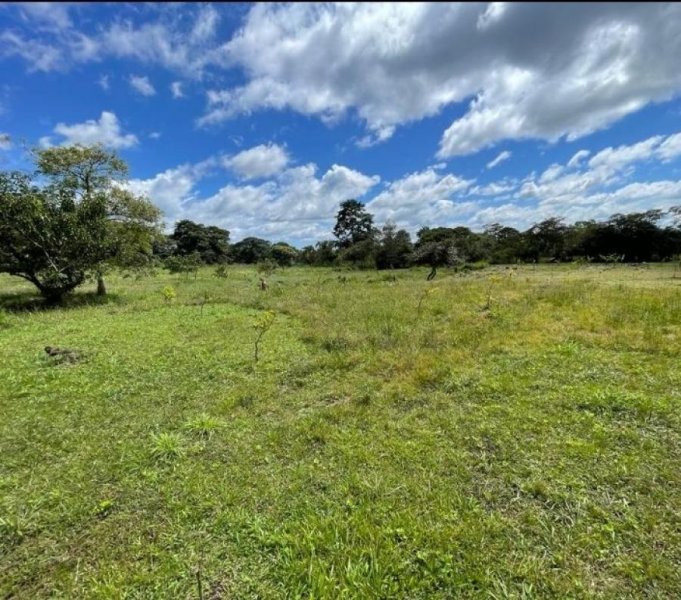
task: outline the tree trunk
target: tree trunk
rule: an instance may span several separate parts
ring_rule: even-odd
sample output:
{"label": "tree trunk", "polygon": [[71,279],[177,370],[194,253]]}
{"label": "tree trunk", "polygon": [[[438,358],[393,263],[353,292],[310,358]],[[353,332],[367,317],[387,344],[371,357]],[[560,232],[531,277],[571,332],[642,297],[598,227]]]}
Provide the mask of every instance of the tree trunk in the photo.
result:
{"label": "tree trunk", "polygon": [[101,274],[97,274],[97,288],[96,295],[101,297],[106,296],[107,291],[103,277]]}

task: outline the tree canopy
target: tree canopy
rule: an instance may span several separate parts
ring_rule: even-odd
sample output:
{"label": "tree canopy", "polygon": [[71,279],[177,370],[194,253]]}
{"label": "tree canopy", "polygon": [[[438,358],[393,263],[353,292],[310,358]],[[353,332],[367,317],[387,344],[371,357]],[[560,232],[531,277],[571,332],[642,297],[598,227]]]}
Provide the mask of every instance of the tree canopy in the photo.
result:
{"label": "tree canopy", "polygon": [[353,245],[368,239],[374,235],[373,217],[366,209],[363,204],[352,198],[341,203],[339,212],[337,213],[335,226],[333,232],[338,241],[339,248],[347,248]]}
{"label": "tree canopy", "polygon": [[18,172],[0,172],[0,271],[23,278],[35,285],[48,301],[57,302],[67,293],[83,283],[89,275],[100,277],[107,266],[131,267],[143,265],[150,258],[152,241],[158,232],[160,211],[146,199],[133,194],[124,187],[127,166],[117,155],[99,146],[70,146],[35,150],[36,168],[34,176]]}
{"label": "tree canopy", "polygon": [[174,231],[170,237],[176,244],[174,253],[181,256],[187,256],[198,252],[202,262],[206,264],[213,264],[226,262],[229,257],[229,240],[230,232],[215,226],[207,226],[187,220],[182,220],[176,223]]}

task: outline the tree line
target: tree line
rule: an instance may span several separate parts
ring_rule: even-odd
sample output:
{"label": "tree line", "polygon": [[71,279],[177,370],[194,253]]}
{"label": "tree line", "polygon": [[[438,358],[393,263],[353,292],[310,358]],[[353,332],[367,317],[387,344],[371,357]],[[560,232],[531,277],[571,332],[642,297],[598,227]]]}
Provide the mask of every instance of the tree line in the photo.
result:
{"label": "tree line", "polygon": [[126,186],[127,165],[115,154],[99,146],[70,146],[34,150],[35,173],[0,172],[0,271],[30,281],[49,302],[58,302],[66,294],[89,279],[97,280],[97,294],[107,293],[103,278],[109,268],[144,269],[160,264],[173,272],[197,270],[200,265],[223,265],[228,263],[263,264],[271,268],[299,264],[316,266],[347,265],[358,268],[397,269],[417,265],[430,265],[433,278],[438,267],[475,263],[558,262],[576,260],[594,262],[650,262],[677,259],[681,256],[681,207],[615,215],[604,221],[591,220],[568,224],[561,218],[548,218],[523,231],[494,222],[479,233],[465,227],[421,227],[413,241],[409,233],[390,222],[378,228],[365,205],[351,198],[341,203],[332,233],[334,238],[298,249],[283,241],[274,243],[252,236],[231,244],[229,230],[184,220],[178,222],[169,236],[162,231],[161,212],[148,199],[131,193]]}
{"label": "tree line", "polygon": [[665,211],[657,209],[636,213],[616,214],[603,221],[590,220],[567,224],[563,219],[554,217],[543,220],[523,231],[497,223],[489,224],[479,233],[467,227],[421,227],[413,241],[409,233],[389,221],[381,227],[374,227],[374,218],[362,203],[350,198],[341,204],[333,231],[334,240],[326,240],[298,249],[284,242],[273,243],[256,237],[248,237],[234,244],[229,244],[229,231],[212,226],[208,227],[185,220],[177,223],[174,232],[155,246],[155,253],[162,258],[194,256],[199,265],[232,262],[250,264],[271,261],[283,267],[297,264],[324,266],[345,264],[360,268],[391,269],[405,268],[412,265],[449,266],[466,263],[483,262],[492,264],[581,261],[596,262],[654,262],[671,260],[681,255],[681,209],[675,208]]}

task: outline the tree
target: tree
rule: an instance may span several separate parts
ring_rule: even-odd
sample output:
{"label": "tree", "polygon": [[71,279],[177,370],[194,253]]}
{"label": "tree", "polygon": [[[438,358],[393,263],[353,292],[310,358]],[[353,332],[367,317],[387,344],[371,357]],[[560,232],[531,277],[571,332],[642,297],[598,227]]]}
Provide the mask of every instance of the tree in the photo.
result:
{"label": "tree", "polygon": [[271,258],[271,245],[268,241],[254,237],[248,237],[236,243],[232,246],[231,253],[234,260],[239,263],[252,264]]}
{"label": "tree", "polygon": [[563,223],[563,219],[554,217],[545,220],[532,226],[529,230],[524,233],[526,244],[525,256],[538,262],[542,258],[549,258],[557,260],[565,259],[564,250],[568,227]]}
{"label": "tree", "polygon": [[134,195],[123,187],[128,166],[116,155],[100,146],[70,146],[35,150],[36,182],[27,174],[15,172],[0,172],[0,271],[23,278],[35,285],[43,296],[51,303],[59,302],[64,295],[83,283],[89,275],[98,279],[98,293],[105,293],[103,274],[108,266],[135,267],[150,261],[153,238],[158,234],[160,211],[147,200]]}
{"label": "tree", "polygon": [[386,269],[403,268],[408,266],[409,259],[413,248],[410,237],[408,232],[404,230],[397,230],[397,226],[393,222],[389,221],[383,227],[381,231],[378,250],[376,254],[376,267],[379,269]]}
{"label": "tree", "polygon": [[200,256],[201,262],[208,264],[227,262],[229,254],[229,232],[216,226],[207,226],[187,220],[182,220],[176,223],[174,231],[171,237],[177,244],[175,253],[181,256],[187,256],[197,252]]}
{"label": "tree", "polygon": [[341,249],[347,248],[354,244],[368,239],[374,236],[375,231],[373,227],[373,216],[367,212],[363,204],[352,198],[341,203],[339,212],[337,213],[335,226],[333,232],[335,236],[338,240],[338,244]]}
{"label": "tree", "polygon": [[284,242],[278,242],[271,247],[271,257],[279,266],[284,267],[293,265],[298,258],[299,253],[297,249],[290,245]]}
{"label": "tree", "polygon": [[431,269],[427,279],[432,280],[436,275],[438,267],[454,266],[463,262],[452,238],[441,241],[430,241],[423,243],[416,248],[412,255],[412,261],[416,264],[422,264],[429,265]]}

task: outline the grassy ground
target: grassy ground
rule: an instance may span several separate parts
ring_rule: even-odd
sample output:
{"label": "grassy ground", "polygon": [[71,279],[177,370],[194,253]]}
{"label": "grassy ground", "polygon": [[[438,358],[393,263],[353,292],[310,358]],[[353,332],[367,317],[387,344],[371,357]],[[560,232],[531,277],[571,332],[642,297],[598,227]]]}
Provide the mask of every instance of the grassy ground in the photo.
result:
{"label": "grassy ground", "polygon": [[[489,269],[468,274],[440,273],[433,283],[425,283],[425,271],[387,273],[292,269],[271,275],[269,292],[259,291],[256,270],[232,266],[225,280],[203,270],[196,280],[164,275],[147,279],[110,279],[110,300],[100,305],[81,292],[62,310],[27,310],[27,288],[6,277],[0,279],[0,468],[0,598],[133,598],[681,598],[681,282],[671,265],[644,267],[551,266]],[[73,362],[49,358],[42,349],[47,345],[78,349],[83,357]],[[257,365],[253,357],[257,323],[271,309],[274,323],[263,335]],[[165,286],[175,289],[175,299],[164,298]]]}

